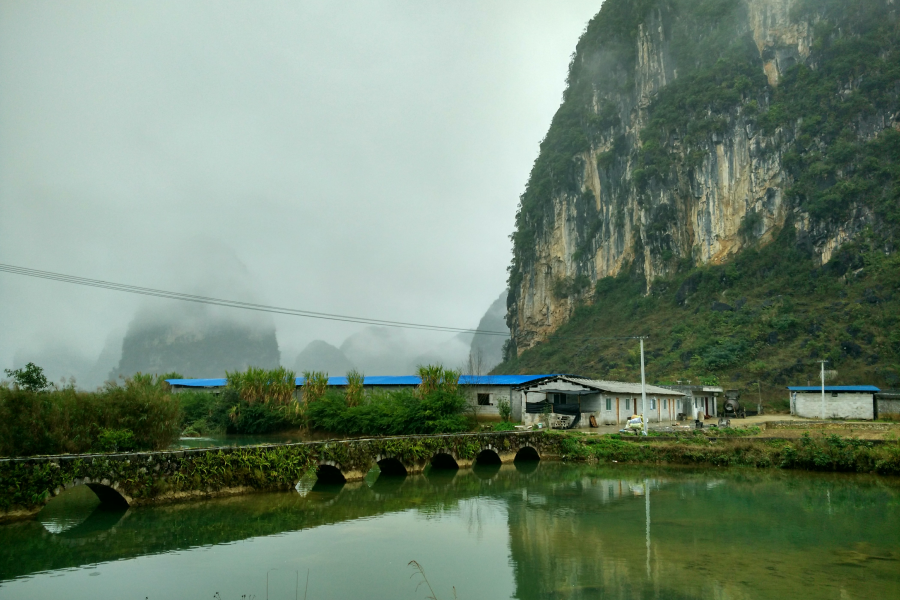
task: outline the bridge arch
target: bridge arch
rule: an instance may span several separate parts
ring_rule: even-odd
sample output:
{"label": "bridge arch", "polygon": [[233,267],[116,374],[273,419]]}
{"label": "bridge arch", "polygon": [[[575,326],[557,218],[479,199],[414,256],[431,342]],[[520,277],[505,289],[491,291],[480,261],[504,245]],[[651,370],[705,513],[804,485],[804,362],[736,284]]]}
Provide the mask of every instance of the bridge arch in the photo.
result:
{"label": "bridge arch", "polygon": [[439,452],[431,458],[430,463],[432,469],[447,470],[459,470],[459,465],[455,457],[451,454],[447,452]]}
{"label": "bridge arch", "polygon": [[122,492],[115,483],[111,483],[107,478],[97,482],[86,476],[85,478],[77,478],[64,485],[53,490],[51,495],[44,500],[44,506],[52,497],[56,497],[64,491],[79,486],[84,486],[90,489],[97,497],[100,501],[100,507],[107,509],[112,509],[117,510],[126,509],[132,504],[132,498]]}
{"label": "bridge arch", "polygon": [[387,457],[378,457],[376,462],[381,472],[381,474],[391,476],[406,476],[408,473],[408,469],[400,460],[395,457],[385,456]]}
{"label": "bridge arch", "polygon": [[514,459],[514,462],[540,461],[540,454],[533,446],[527,445],[521,447],[517,452]]}
{"label": "bridge arch", "polygon": [[346,483],[346,478],[340,468],[333,464],[323,463],[318,465],[316,472],[317,483],[332,484],[342,484]]}
{"label": "bridge arch", "polygon": [[484,447],[477,455],[474,462],[477,465],[483,466],[488,465],[499,465],[503,463],[498,452],[491,447]]}

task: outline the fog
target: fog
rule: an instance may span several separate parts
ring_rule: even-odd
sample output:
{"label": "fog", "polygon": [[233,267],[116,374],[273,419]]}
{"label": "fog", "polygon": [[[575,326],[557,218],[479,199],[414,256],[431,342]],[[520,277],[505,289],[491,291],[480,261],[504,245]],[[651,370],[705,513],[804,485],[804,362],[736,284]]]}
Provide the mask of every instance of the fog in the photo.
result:
{"label": "fog", "polygon": [[[367,2],[200,3],[0,2],[0,263],[162,289],[325,312],[473,328],[504,287],[516,206],[543,136],[560,101],[570,54],[587,21],[599,10],[599,1]],[[309,342],[319,339],[358,355],[382,352],[364,326],[186,304],[0,273],[0,368],[18,367],[30,360],[47,365],[50,377],[71,375],[91,381],[117,362],[124,333],[137,324],[213,318],[276,330],[282,365],[290,367]],[[452,335],[399,332],[403,356],[413,358],[455,343]]]}

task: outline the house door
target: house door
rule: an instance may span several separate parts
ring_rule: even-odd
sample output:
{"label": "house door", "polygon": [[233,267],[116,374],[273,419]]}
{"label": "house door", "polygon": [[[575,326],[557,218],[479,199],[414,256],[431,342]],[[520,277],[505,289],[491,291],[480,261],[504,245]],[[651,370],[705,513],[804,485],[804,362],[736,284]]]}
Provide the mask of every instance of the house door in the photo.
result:
{"label": "house door", "polygon": [[704,397],[705,403],[705,415],[709,415],[710,414],[709,409],[709,397]]}

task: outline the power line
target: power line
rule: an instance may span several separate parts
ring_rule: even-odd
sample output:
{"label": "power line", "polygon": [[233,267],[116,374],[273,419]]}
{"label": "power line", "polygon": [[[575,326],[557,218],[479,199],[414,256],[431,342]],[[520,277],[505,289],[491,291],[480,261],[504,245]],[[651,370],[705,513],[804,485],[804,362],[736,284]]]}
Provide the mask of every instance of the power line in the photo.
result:
{"label": "power line", "polygon": [[501,332],[377,319],[265,305],[182,293],[85,278],[76,276],[33,269],[0,263],[0,272],[79,285],[148,296],[263,312],[318,319],[390,327],[456,333],[466,333],[509,337],[509,332]]}

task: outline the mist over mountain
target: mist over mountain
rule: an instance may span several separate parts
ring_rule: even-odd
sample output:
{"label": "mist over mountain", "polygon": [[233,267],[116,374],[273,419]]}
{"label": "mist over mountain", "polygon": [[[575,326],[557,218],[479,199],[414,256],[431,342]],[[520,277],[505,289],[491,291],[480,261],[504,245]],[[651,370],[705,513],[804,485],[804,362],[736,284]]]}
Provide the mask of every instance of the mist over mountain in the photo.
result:
{"label": "mist over mountain", "polygon": [[298,377],[305,371],[318,371],[327,373],[333,376],[342,376],[355,367],[340,349],[322,340],[313,340],[297,355],[293,368]]}
{"label": "mist over mountain", "polygon": [[[488,372],[503,361],[503,348],[509,337],[493,335],[472,335],[471,346],[471,352],[475,361],[479,356],[484,369]],[[508,291],[504,290],[500,295],[491,305],[481,319],[477,327],[478,331],[509,332],[506,322],[506,303]]]}
{"label": "mist over mountain", "polygon": [[113,379],[119,376],[128,377],[138,372],[160,374],[176,371],[186,377],[195,378],[223,377],[227,371],[243,370],[250,366],[274,368],[280,365],[280,355],[274,327],[257,327],[244,323],[213,318],[196,319],[149,323],[133,323],[126,334],[122,344],[122,355],[118,365],[111,375]]}

